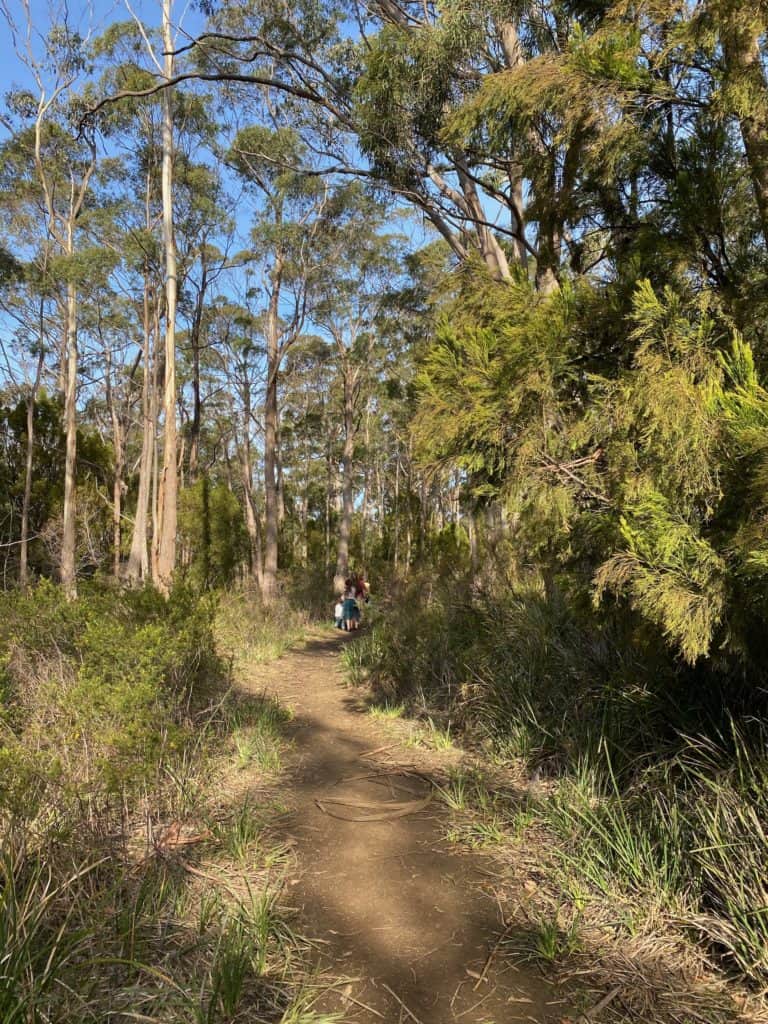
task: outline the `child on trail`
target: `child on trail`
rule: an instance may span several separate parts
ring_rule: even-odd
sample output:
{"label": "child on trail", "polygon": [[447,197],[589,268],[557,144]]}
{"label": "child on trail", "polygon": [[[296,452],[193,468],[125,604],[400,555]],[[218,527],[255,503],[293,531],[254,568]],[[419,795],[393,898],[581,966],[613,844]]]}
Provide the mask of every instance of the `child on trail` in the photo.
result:
{"label": "child on trail", "polygon": [[345,629],[344,620],[344,607],[341,599],[338,599],[335,604],[334,611],[335,626],[339,629]]}
{"label": "child on trail", "polygon": [[343,618],[345,627],[348,631],[357,630],[360,616],[359,608],[356,601],[354,589],[351,587],[345,591],[343,603]]}

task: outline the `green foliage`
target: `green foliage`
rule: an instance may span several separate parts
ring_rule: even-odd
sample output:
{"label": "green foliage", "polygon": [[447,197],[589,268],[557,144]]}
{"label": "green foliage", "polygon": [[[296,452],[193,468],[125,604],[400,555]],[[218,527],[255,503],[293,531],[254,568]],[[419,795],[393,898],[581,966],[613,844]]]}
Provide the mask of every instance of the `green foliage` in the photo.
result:
{"label": "green foliage", "polygon": [[[29,517],[30,546],[29,565],[32,573],[51,576],[55,569],[59,543],[58,534],[63,505],[64,441],[61,402],[40,391],[34,406],[34,462]],[[94,555],[101,556],[100,539],[108,525],[108,512],[103,502],[95,500],[97,489],[109,480],[112,453],[98,433],[85,426],[77,432],[79,454],[77,482],[81,492],[81,521],[87,518],[91,543],[87,545],[80,529],[79,562],[84,567],[92,567]],[[0,504],[4,517],[15,521],[20,520],[24,488],[27,436],[27,410],[25,401],[13,401],[6,405],[0,403],[0,445],[4,454],[0,464]],[[18,546],[14,545],[8,551],[11,560],[18,558]]]}
{"label": "green foliage", "polygon": [[[511,817],[477,774],[455,771],[440,789],[441,800],[461,816],[449,836],[474,846],[493,844],[536,821],[559,836],[562,867],[580,891],[615,903],[628,900],[638,913],[659,911],[676,917],[729,966],[758,981],[768,977],[768,940],[764,870],[767,827],[765,735],[754,694],[735,691],[733,680],[723,680],[707,700],[700,687],[717,681],[657,653],[651,644],[638,650],[638,637],[620,621],[601,622],[588,602],[579,609],[522,584],[502,593],[481,594],[459,581],[421,582],[410,592],[401,592],[368,632],[346,648],[353,679],[369,681],[376,692],[421,714],[425,705],[449,714],[451,721],[488,743],[505,759],[524,757],[530,770],[551,780]],[[544,948],[557,957],[568,951],[567,928],[553,926]],[[533,956],[532,945],[518,953]]]}
{"label": "green foliage", "polygon": [[[0,932],[4,966],[0,980],[0,1018],[20,1024],[51,1019],[67,1024],[133,1010],[138,989],[149,1019],[220,1022],[246,1010],[266,1020],[310,1010],[300,989],[295,999],[292,968],[297,944],[279,904],[279,869],[287,853],[263,842],[271,807],[246,800],[228,810],[218,797],[206,831],[206,789],[224,764],[236,767],[238,756],[258,772],[277,771],[288,711],[270,699],[253,697],[228,689],[229,678],[214,642],[215,602],[178,587],[167,600],[150,588],[126,592],[96,583],[82,587],[77,602],[67,602],[60,589],[45,581],[27,593],[4,594],[0,630],[1,679],[0,814],[4,838],[0,855]],[[197,897],[174,853],[174,828],[189,824],[211,841],[218,855],[249,869],[255,864],[273,869],[275,888],[248,887],[240,898],[228,889]]]}
{"label": "green foliage", "polygon": [[206,476],[181,492],[179,504],[179,531],[182,542],[192,554],[186,571],[189,580],[196,588],[205,589],[226,586],[234,582],[240,569],[247,557],[247,535],[245,530],[243,510],[237,498],[225,484],[212,485]]}
{"label": "green foliage", "polygon": [[[523,284],[471,291],[456,301],[456,313],[438,329],[417,378],[420,399],[415,428],[423,459],[439,464],[448,460],[465,471],[478,501],[502,501],[515,525],[514,549],[518,564],[532,559],[545,575],[565,570],[581,601],[588,596],[587,578],[592,577],[592,598],[599,604],[608,592],[627,600],[643,622],[654,626],[665,643],[692,664],[718,650],[747,657],[754,632],[752,617],[768,598],[761,581],[766,562],[763,507],[766,482],[766,399],[749,346],[717,317],[713,296],[688,297],[668,287],[659,295],[646,280],[635,289],[626,324],[614,325],[608,338],[595,337],[581,353],[596,306],[611,296],[583,286],[542,300]],[[627,353],[625,363],[606,373],[603,347],[620,339]],[[751,579],[752,592],[746,605],[742,581]]]}
{"label": "green foliage", "polygon": [[[0,644],[4,653],[6,687],[3,714],[12,731],[5,735],[0,753],[7,769],[3,777],[2,810],[6,813],[18,812],[24,785],[32,775],[38,795],[52,785],[68,800],[108,807],[112,796],[134,793],[151,784],[162,763],[178,760],[195,738],[188,709],[204,702],[223,670],[214,652],[209,609],[181,590],[167,603],[151,589],[123,594],[95,588],[75,604],[67,602],[58,588],[43,582],[28,595],[5,595]],[[25,812],[33,817],[39,806],[31,799]],[[66,805],[72,814],[76,803]]]}

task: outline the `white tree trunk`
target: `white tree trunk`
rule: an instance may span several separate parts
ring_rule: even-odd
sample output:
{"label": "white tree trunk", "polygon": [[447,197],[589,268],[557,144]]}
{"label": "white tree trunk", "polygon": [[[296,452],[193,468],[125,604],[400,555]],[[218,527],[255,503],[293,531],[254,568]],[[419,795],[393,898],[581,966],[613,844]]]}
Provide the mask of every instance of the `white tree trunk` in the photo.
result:
{"label": "white tree trunk", "polygon": [[77,434],[76,399],[78,361],[77,336],[77,297],[75,284],[71,281],[67,286],[66,321],[66,363],[64,409],[65,439],[65,468],[62,542],[60,568],[61,583],[68,599],[74,599],[77,593],[76,576],[76,465]]}
{"label": "white tree trunk", "polygon": [[[175,328],[177,297],[177,267],[173,215],[173,114],[171,89],[165,89],[163,95],[162,152],[162,188],[163,236],[166,278],[166,304],[163,463],[159,492],[159,535],[156,584],[163,593],[169,593],[176,559],[177,509],[178,482],[177,464],[176,385],[175,360]],[[167,80],[173,77],[174,68],[171,23],[171,0],[162,0],[162,30],[164,50],[164,73]]]}

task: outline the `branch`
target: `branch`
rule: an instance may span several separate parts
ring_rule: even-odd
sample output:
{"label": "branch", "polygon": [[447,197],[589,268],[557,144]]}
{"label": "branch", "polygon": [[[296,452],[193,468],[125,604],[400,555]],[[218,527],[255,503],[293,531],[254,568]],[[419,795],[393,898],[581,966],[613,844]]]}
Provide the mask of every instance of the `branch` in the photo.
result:
{"label": "branch", "polygon": [[79,121],[80,129],[102,109],[123,99],[132,98],[142,98],[155,95],[184,81],[238,82],[274,88],[300,98],[321,103],[321,97],[315,92],[292,85],[282,80],[266,76],[237,74],[232,72],[212,73],[188,72],[164,79],[153,86],[138,90],[123,90],[105,97],[87,111]]}

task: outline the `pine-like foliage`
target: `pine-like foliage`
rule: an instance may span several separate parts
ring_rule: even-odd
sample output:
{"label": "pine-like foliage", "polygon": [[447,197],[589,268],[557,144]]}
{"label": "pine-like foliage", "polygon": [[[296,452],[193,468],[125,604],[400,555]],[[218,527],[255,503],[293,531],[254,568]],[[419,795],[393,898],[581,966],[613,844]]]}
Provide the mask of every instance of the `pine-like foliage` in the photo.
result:
{"label": "pine-like foliage", "polygon": [[[589,593],[598,607],[613,596],[689,664],[729,653],[749,657],[753,617],[765,606],[768,569],[765,488],[768,478],[768,394],[761,385],[750,347],[722,321],[709,294],[685,297],[669,287],[658,294],[646,280],[637,286],[629,315],[602,339],[594,332],[594,309],[609,298],[600,289],[568,289],[544,299],[523,282],[460,298],[460,309],[441,324],[418,377],[421,400],[415,427],[423,457],[434,463],[451,461],[465,471],[478,499],[498,497],[507,505],[518,561],[559,575],[564,584]],[[611,375],[604,370],[606,346],[620,343],[625,354]],[[749,579],[750,598],[745,606],[743,588]]]}

